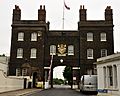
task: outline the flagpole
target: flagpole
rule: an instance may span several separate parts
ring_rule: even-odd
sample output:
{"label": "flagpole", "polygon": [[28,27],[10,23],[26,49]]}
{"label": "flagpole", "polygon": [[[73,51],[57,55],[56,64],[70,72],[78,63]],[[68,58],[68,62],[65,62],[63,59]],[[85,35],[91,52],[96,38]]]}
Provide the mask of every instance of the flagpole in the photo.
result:
{"label": "flagpole", "polygon": [[64,12],[65,8],[64,7],[64,2],[66,1],[63,0],[63,16],[62,21],[63,19],[62,29],[64,29]]}
{"label": "flagpole", "polygon": [[65,2],[65,0],[63,0],[63,19],[62,17],[63,20],[62,29],[64,29],[64,20],[65,20],[64,16],[65,8],[68,10],[70,10],[70,7],[67,6]]}

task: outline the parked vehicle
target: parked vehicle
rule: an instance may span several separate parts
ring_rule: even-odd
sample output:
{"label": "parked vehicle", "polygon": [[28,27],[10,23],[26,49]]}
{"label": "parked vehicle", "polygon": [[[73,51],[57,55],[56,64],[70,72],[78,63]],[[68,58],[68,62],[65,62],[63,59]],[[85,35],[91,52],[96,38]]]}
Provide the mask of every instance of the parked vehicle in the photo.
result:
{"label": "parked vehicle", "polygon": [[36,87],[38,88],[42,88],[43,90],[43,82],[36,82]]}
{"label": "parked vehicle", "polygon": [[84,92],[87,91],[92,91],[93,93],[93,91],[96,92],[97,92],[97,75],[84,75],[81,77],[80,86],[80,91]]}

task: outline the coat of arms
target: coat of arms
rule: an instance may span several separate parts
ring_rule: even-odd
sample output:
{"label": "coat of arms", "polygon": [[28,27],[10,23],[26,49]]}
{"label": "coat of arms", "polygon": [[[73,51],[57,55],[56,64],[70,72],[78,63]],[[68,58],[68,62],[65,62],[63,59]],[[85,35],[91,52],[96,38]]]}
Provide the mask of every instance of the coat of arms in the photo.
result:
{"label": "coat of arms", "polygon": [[66,49],[66,45],[62,44],[60,44],[59,43],[58,48],[59,55],[63,55],[61,56],[65,55]]}

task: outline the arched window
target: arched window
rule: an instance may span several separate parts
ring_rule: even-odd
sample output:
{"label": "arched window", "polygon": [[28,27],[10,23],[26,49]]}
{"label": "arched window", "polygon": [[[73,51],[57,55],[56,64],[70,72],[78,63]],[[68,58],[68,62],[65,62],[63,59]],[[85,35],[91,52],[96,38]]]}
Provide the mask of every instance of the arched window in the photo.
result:
{"label": "arched window", "polygon": [[68,55],[74,55],[74,46],[73,45],[69,45],[68,48]]}
{"label": "arched window", "polygon": [[113,67],[111,66],[107,66],[108,74],[108,84],[109,88],[111,86],[113,86]]}
{"label": "arched window", "polygon": [[36,58],[37,49],[36,48],[32,48],[31,50],[31,54],[30,58]]}
{"label": "arched window", "polygon": [[93,41],[93,33],[87,33],[87,41]]}
{"label": "arched window", "polygon": [[50,55],[56,55],[56,46],[55,45],[51,45],[50,48]]}
{"label": "arched window", "polygon": [[93,49],[87,49],[87,59],[93,59]]}
{"label": "arched window", "polygon": [[100,36],[101,41],[107,41],[106,37],[106,33],[101,33]]}
{"label": "arched window", "polygon": [[24,33],[23,32],[19,32],[18,35],[18,41],[24,41]]}
{"label": "arched window", "polygon": [[117,71],[117,66],[115,65],[113,65],[113,74],[114,78],[113,76],[114,80],[113,83],[115,88],[117,88],[118,84],[118,80]]}
{"label": "arched window", "polygon": [[23,49],[22,48],[18,48],[17,51],[17,58],[23,58]]}
{"label": "arched window", "polygon": [[106,67],[103,67],[104,77],[104,88],[108,87],[107,86],[107,81],[106,83],[107,79]]}
{"label": "arched window", "polygon": [[37,41],[37,32],[36,34],[35,32],[31,34],[31,41]]}

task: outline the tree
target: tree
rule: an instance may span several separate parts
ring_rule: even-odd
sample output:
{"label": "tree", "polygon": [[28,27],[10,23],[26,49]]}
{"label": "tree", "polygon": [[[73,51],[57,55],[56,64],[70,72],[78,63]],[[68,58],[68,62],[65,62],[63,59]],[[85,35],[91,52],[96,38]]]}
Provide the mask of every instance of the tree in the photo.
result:
{"label": "tree", "polygon": [[66,66],[63,73],[64,78],[67,80],[69,85],[71,85],[72,79],[72,70],[70,66]]}
{"label": "tree", "polygon": [[5,56],[5,54],[1,55],[0,56]]}
{"label": "tree", "polygon": [[53,84],[55,84],[59,85],[64,84],[64,81],[62,79],[54,78],[53,79]]}

